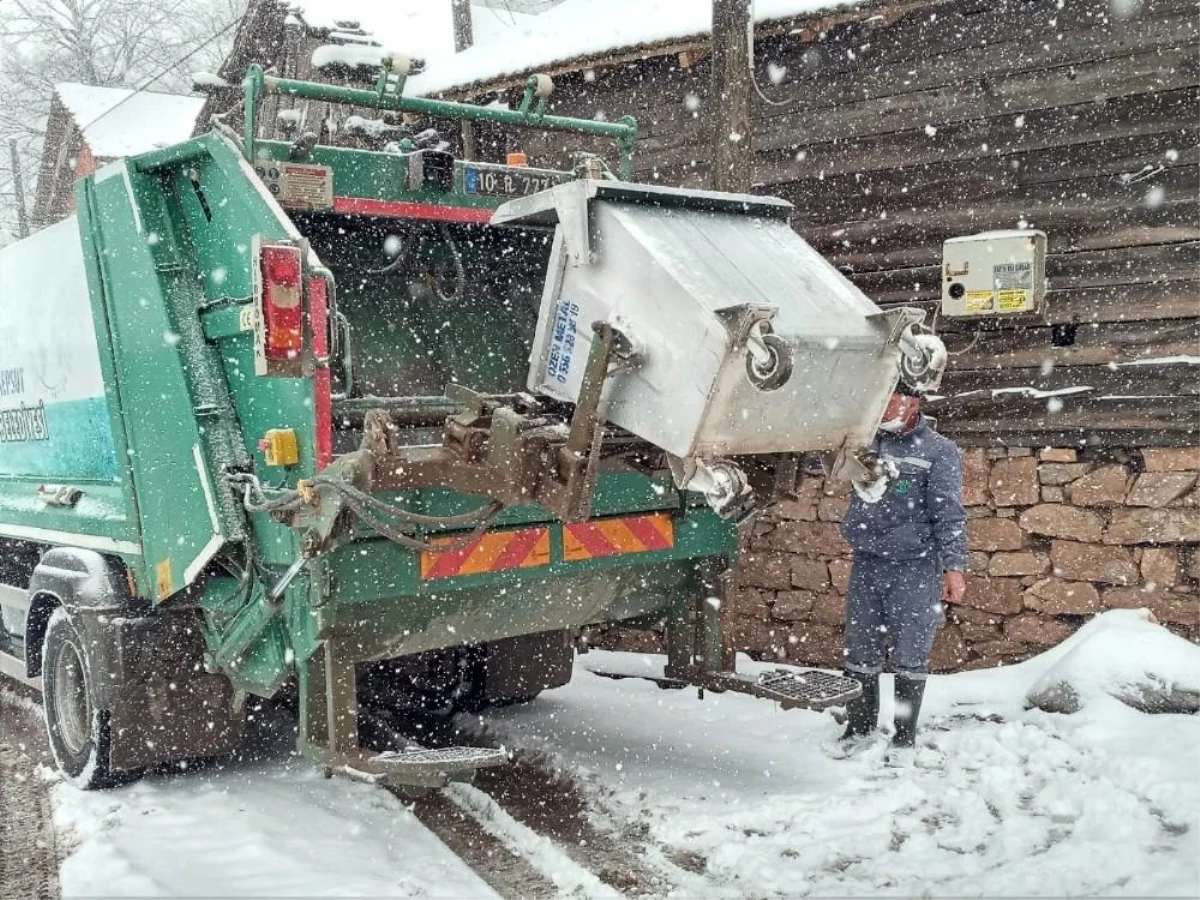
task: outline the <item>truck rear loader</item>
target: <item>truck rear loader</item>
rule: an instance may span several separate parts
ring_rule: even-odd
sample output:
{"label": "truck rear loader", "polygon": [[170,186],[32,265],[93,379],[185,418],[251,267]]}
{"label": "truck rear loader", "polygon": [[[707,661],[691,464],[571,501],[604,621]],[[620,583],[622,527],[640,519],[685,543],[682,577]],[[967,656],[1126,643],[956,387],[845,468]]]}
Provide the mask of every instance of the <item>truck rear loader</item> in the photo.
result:
{"label": "truck rear loader", "polygon": [[[636,123],[566,119],[545,113],[548,79],[533,78],[516,110],[404,97],[404,61],[386,58],[370,90],[277,79],[252,66],[245,81],[244,124],[104,167],[75,185],[75,214],[0,253],[0,672],[42,690],[50,745],[61,772],[82,788],[123,784],[153,765],[227,753],[238,745],[249,698],[294,697],[299,709],[299,750],[330,770],[426,790],[505,759],[486,747],[377,746],[370,723],[414,710],[443,712],[525,701],[568,681],[580,633],[611,621],[664,633],[669,682],[764,696],[787,706],[823,708],[855,697],[856,682],[819,671],[739,676],[721,639],[721,601],[736,561],[738,530],[764,505],[795,492],[806,458],[848,478],[876,478],[882,468],[864,453],[899,376],[919,385],[937,376],[937,340],[916,331],[921,312],[878,309],[789,228],[790,204],[769,198],[647,186],[630,182]],[[572,171],[454,159],[425,125],[465,119],[615,139],[620,178],[596,155],[580,154]],[[263,102],[342,104],[392,117],[399,138],[376,150],[325,146],[312,133],[277,142],[257,136]]]}

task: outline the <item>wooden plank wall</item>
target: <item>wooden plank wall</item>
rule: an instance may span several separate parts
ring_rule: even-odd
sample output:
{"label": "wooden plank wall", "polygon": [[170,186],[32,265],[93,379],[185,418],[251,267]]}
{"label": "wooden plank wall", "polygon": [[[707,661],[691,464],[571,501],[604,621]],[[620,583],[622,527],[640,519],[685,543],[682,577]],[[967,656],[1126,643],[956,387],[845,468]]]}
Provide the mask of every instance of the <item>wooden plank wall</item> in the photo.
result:
{"label": "wooden plank wall", "polygon": [[[1200,355],[1200,254],[1198,117],[1200,46],[1194,0],[1147,0],[1135,5],[1101,0],[943,0],[866,6],[846,20],[805,20],[759,31],[756,74],[763,92],[781,106],[756,101],[756,189],[796,203],[795,228],[881,304],[937,305],[941,243],[947,237],[1025,224],[1048,232],[1051,294],[1044,318],[986,323],[937,321],[954,356],[936,411],[943,429],[967,445],[1195,445],[1200,417],[1200,367],[1189,363],[1140,362]],[[694,44],[644,60],[557,76],[553,112],[581,116],[634,114],[641,128],[638,179],[704,187],[708,180],[707,62]],[[566,162],[564,139],[510,135],[535,158]],[[1090,389],[1054,398],[991,393],[1000,387],[1052,391],[1073,387]],[[1124,19],[1112,11],[1119,6],[1137,9]]]}

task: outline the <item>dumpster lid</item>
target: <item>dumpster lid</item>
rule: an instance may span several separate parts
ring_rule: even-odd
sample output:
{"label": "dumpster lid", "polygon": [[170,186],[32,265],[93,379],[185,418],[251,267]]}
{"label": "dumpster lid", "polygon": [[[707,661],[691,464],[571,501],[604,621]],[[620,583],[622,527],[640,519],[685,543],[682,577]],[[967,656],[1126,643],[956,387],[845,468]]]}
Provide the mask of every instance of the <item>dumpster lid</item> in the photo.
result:
{"label": "dumpster lid", "polygon": [[757,217],[789,218],[794,207],[790,202],[778,198],[622,182],[581,179],[561,184],[547,190],[506,202],[495,211],[491,220],[492,225],[515,224],[531,224],[552,225],[560,221],[559,211],[566,204],[599,200],[744,214]]}
{"label": "dumpster lid", "polygon": [[561,184],[547,190],[506,202],[495,211],[490,221],[491,225],[562,226],[572,264],[579,265],[590,261],[589,205],[593,200],[740,215],[757,218],[789,219],[794,205],[779,198],[588,179],[580,179]]}

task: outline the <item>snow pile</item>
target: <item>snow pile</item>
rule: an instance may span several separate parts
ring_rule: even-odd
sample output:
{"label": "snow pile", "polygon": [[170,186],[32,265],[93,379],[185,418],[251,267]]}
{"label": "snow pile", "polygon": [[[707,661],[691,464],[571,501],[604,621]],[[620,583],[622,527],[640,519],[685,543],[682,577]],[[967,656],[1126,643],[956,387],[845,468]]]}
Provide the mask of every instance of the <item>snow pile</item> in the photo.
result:
{"label": "snow pile", "polygon": [[[895,770],[881,765],[882,750],[847,761],[831,761],[819,748],[841,730],[827,715],[780,710],[765,702],[728,693],[698,701],[695,691],[665,691],[646,681],[589,677],[586,670],[661,675],[661,656],[594,652],[581,658],[572,684],[528,706],[491,712],[481,724],[508,745],[544,751],[556,766],[575,773],[606,820],[647,822],[643,851],[670,871],[671,860],[690,859],[689,871],[671,870],[679,896],[785,898],[801,896],[1193,896],[1200,881],[1200,716],[1146,715],[1116,702],[1090,704],[1075,716],[1062,716],[1024,707],[1030,685],[1096,634],[1134,640],[1148,624],[1138,611],[1114,611],[1064,645],[1020,665],[930,678],[918,743],[941,762],[930,768]],[[738,668],[751,673],[772,667],[741,660]],[[880,722],[889,723],[894,710],[885,699]]]}
{"label": "snow pile", "polygon": [[1074,713],[1098,698],[1109,696],[1145,712],[1195,713],[1200,709],[1200,648],[1152,622],[1144,610],[1114,610],[1093,620],[1073,637],[1067,653],[1035,682],[1028,694],[1029,703],[1049,712]]}
{"label": "snow pile", "polygon": [[[367,50],[374,55],[369,62],[356,63],[338,59],[344,65],[378,65],[381,55],[392,51],[427,60],[449,61],[455,57],[452,14],[449,3],[418,0],[299,0],[292,6],[310,27],[329,31],[331,39],[358,44],[371,43],[380,45]],[[536,17],[524,14],[472,6],[473,41],[477,47],[504,46],[525,29],[525,23]],[[321,48],[322,57],[313,56],[314,66],[328,65],[331,49]],[[348,23],[356,23],[365,36],[347,32]]]}
{"label": "snow pile", "polygon": [[230,83],[219,75],[211,72],[203,71],[199,71],[191,73],[191,81],[193,85],[197,90],[205,88],[220,89],[230,88]]}
{"label": "snow pile", "polygon": [[381,47],[355,44],[345,45],[322,45],[314,50],[312,56],[312,67],[319,69],[336,66],[342,66],[352,68],[361,67],[377,69],[381,66],[383,58],[392,54]]}
{"label": "snow pile", "polygon": [[[426,73],[410,82],[412,92],[429,94],[512,75],[518,75],[576,60],[599,56],[608,52],[690,38],[702,38],[711,32],[711,0],[607,0],[601,3],[590,0],[565,0],[559,5],[527,21],[520,35],[505,43],[480,43],[455,56],[430,63]],[[838,7],[858,5],[863,0],[756,0],[754,10],[756,22],[781,20]]]}
{"label": "snow pile", "polygon": [[1046,390],[1035,388],[1031,386],[992,389],[991,393],[993,400],[1005,395],[1017,395],[1032,399],[1044,399],[1072,395],[1089,392],[1094,389],[1089,386],[1078,386],[1063,388],[1055,390]]}
{"label": "snow pile", "polygon": [[205,102],[204,98],[60,82],[55,88],[56,94],[83,134],[93,154],[99,159],[113,159],[139,154],[186,140],[191,136],[197,117]]}

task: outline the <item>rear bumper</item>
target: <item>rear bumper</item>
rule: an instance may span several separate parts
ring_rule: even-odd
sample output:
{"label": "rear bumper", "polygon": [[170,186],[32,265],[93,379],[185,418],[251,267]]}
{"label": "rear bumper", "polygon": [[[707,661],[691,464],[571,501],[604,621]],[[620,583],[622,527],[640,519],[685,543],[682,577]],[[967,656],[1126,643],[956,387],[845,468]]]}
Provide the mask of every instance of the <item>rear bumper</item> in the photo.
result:
{"label": "rear bumper", "polygon": [[707,510],[691,509],[672,519],[673,546],[657,549],[627,545],[626,551],[604,556],[583,556],[567,525],[553,524],[535,526],[547,531],[543,555],[539,538],[525,541],[539,557],[536,565],[462,574],[438,574],[420,555],[383,541],[359,541],[341,548],[327,558],[329,601],[315,607],[318,640],[326,635],[351,636],[349,644],[362,648],[360,660],[383,659],[447,647],[554,630],[577,629],[589,624],[665,615],[676,603],[689,601],[700,588],[699,560],[723,559],[731,563],[737,550],[734,528]]}

